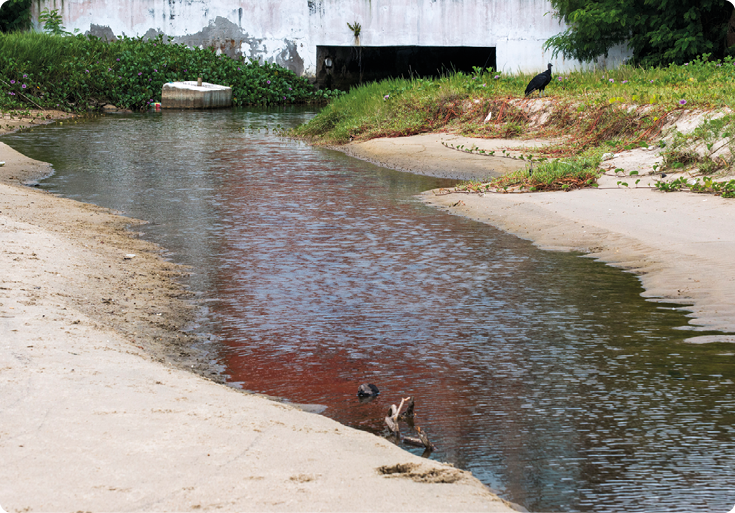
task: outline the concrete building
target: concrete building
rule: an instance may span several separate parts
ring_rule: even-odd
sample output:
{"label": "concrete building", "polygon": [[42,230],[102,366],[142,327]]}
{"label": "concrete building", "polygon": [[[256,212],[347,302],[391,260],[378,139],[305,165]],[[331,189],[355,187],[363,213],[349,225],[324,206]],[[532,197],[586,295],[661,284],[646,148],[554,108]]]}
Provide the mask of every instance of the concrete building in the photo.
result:
{"label": "concrete building", "polygon": [[[451,68],[470,71],[472,66],[489,67],[506,72],[542,72],[550,61],[558,72],[581,67],[578,62],[553,57],[542,48],[545,41],[566,28],[554,17],[549,0],[33,0],[33,14],[35,21],[43,9],[59,9],[65,28],[108,38],[121,35],[149,37],[164,34],[174,38],[174,42],[201,47],[213,46],[224,54],[277,63],[321,83],[327,79],[348,84],[359,78],[370,79],[388,75],[433,74]],[[597,64],[610,67],[619,64],[625,55],[622,48]],[[357,25],[361,27],[357,38],[353,29]]]}

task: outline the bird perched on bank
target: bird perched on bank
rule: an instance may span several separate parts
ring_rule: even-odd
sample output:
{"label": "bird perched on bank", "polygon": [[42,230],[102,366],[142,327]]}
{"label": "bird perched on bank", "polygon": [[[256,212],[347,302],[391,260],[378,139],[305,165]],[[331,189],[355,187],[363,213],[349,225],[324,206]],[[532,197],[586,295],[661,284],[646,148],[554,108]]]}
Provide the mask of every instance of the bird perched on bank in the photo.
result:
{"label": "bird perched on bank", "polygon": [[541,73],[537,75],[531,80],[526,88],[525,93],[526,98],[534,91],[538,90],[540,97],[546,86],[551,82],[552,74],[551,72],[552,64],[549,63],[546,71]]}

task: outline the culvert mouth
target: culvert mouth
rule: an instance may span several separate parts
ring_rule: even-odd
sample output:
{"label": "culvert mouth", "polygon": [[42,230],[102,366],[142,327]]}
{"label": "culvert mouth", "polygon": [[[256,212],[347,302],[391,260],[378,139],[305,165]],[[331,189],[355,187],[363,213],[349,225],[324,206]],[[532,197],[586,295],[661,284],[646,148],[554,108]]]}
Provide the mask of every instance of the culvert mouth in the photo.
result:
{"label": "culvert mouth", "polygon": [[496,69],[496,47],[480,47],[458,46],[451,47],[423,46],[317,46],[317,61],[316,84],[321,88],[348,90],[361,83],[377,81],[389,78],[434,77],[455,71],[470,73],[475,67]]}

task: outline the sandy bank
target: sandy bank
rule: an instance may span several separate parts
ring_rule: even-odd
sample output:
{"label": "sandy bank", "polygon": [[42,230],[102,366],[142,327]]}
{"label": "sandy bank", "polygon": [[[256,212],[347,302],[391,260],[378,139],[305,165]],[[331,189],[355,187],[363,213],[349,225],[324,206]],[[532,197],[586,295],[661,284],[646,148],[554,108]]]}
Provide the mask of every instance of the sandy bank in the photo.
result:
{"label": "sandy bank", "polygon": [[172,279],[185,270],[160,259],[157,247],[130,236],[127,227],[137,221],[16,184],[48,173],[48,166],[25,158],[0,142],[0,195],[0,406],[0,505],[7,511],[183,511],[187,510],[300,511],[512,511],[468,473],[411,455],[383,439],[293,407],[237,391],[182,369],[199,361],[183,331],[192,314],[185,291]]}
{"label": "sandy bank", "polygon": [[483,156],[455,151],[447,148],[444,144],[457,146],[464,145],[468,148],[473,145],[485,151],[496,151],[499,155],[503,149],[513,148],[512,154],[520,154],[519,150],[547,145],[551,141],[538,139],[521,141],[505,139],[476,139],[445,133],[432,133],[400,138],[380,138],[358,143],[353,143],[334,148],[351,156],[379,165],[393,169],[420,174],[460,180],[481,179],[498,176],[525,167],[525,162],[508,158],[490,158]]}
{"label": "sandy bank", "polygon": [[47,110],[43,111],[34,109],[35,110],[19,110],[7,112],[0,112],[0,134],[10,132],[21,129],[31,128],[54,122],[58,120],[63,120],[74,117],[76,115],[56,110]]}
{"label": "sandy bank", "polygon": [[[424,201],[455,214],[472,218],[533,241],[544,249],[581,252],[607,263],[637,273],[645,289],[645,296],[691,306],[691,324],[701,330],[708,329],[735,332],[735,201],[712,196],[687,193],[664,193],[645,187],[650,181],[643,179],[637,188],[618,187],[619,178],[605,175],[600,182],[600,188],[565,192],[522,194],[439,194],[435,191],[424,193]],[[433,174],[437,164],[436,158],[415,150],[425,140],[439,140],[441,133],[389,140],[382,139],[348,145],[344,152],[390,167],[393,162],[397,168],[407,169],[404,163],[410,159],[412,169],[420,169],[426,174]],[[659,153],[636,150],[604,164],[648,171],[657,159]],[[486,168],[496,167],[509,160],[468,155],[481,160]],[[461,144],[485,147],[489,141],[464,138]],[[447,158],[464,155],[440,146]],[[735,335],[718,338],[735,343]],[[696,342],[706,342],[712,338],[698,337]],[[483,173],[476,173],[474,178],[483,178]],[[394,153],[402,156],[393,160]]]}

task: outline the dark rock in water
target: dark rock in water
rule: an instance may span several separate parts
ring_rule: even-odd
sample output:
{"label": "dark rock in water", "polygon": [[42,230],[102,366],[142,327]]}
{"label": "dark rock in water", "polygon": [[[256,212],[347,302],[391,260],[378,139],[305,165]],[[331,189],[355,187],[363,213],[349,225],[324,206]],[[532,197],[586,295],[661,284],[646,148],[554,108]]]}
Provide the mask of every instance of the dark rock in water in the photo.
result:
{"label": "dark rock in water", "polygon": [[375,397],[379,395],[379,389],[373,384],[363,384],[358,388],[357,397]]}

